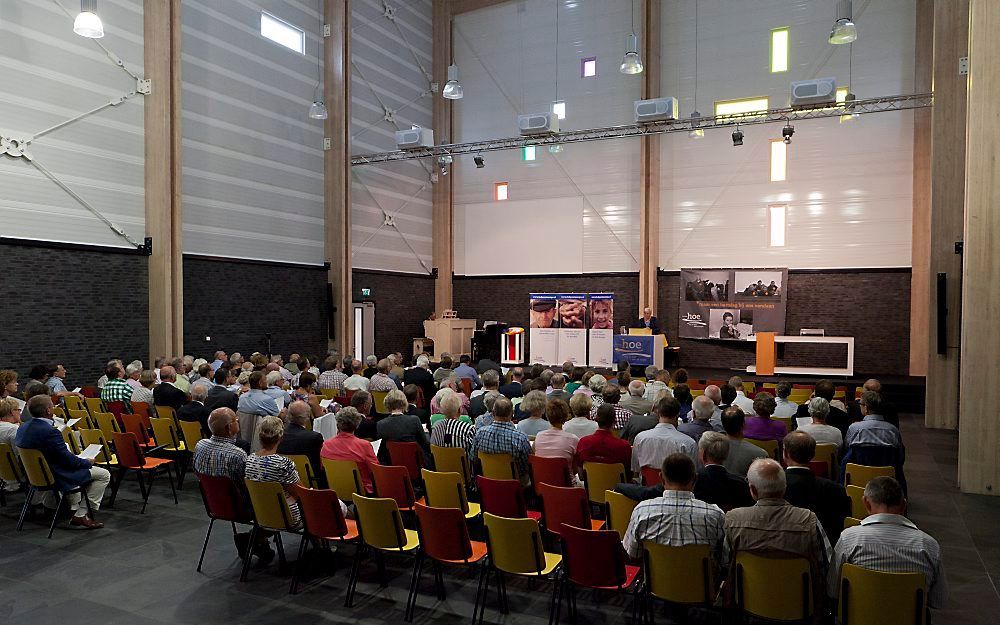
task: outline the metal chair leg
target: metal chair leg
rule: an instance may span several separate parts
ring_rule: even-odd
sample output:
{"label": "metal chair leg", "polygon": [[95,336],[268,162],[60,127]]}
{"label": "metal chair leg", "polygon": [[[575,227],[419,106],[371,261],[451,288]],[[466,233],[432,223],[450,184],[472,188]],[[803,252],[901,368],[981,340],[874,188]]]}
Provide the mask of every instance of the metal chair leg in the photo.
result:
{"label": "metal chair leg", "polygon": [[196,570],[197,572],[201,571],[203,561],[209,542],[210,537],[213,527],[215,519],[211,517],[210,523],[205,539],[201,553]]}
{"label": "metal chair leg", "polygon": [[489,567],[484,566],[481,583],[483,588],[482,600],[479,607],[480,611],[479,620],[480,625],[484,622],[485,615],[486,603],[488,596],[488,592],[490,572]]}
{"label": "metal chair leg", "polygon": [[248,543],[247,556],[243,564],[240,577],[240,582],[245,582],[247,579],[248,573],[252,559],[252,550],[256,542],[257,535],[259,530],[257,525],[254,524],[251,530]]}
{"label": "metal chair leg", "polygon": [[353,607],[353,600],[358,580],[361,561],[365,552],[365,547],[359,543],[356,547],[355,552],[355,556],[350,576],[345,603],[345,607]]}
{"label": "metal chair leg", "polygon": [[175,503],[175,505],[178,505],[178,501],[176,489],[175,489],[172,475],[169,466],[168,466],[166,471]]}
{"label": "metal chair leg", "polygon": [[388,580],[385,563],[385,557],[382,551],[376,550],[375,552],[379,576],[380,588],[384,588],[388,587]]}
{"label": "metal chair leg", "polygon": [[422,570],[424,562],[424,555],[417,553],[414,560],[413,571],[407,599],[404,617],[404,621],[412,623],[415,606],[418,587],[422,574]]}
{"label": "metal chair leg", "polygon": [[435,560],[434,562],[435,576],[435,580],[438,600],[442,601],[446,600],[444,581],[441,563]]}
{"label": "metal chair leg", "polygon": [[138,472],[139,479],[143,497],[143,505],[140,514],[144,514],[152,488],[152,486],[156,476],[155,472],[150,473],[150,477],[148,485],[143,486],[143,471],[139,470]]}
{"label": "metal chair leg", "polygon": [[125,468],[120,468],[112,478],[111,488],[112,492],[108,505],[109,508],[113,508],[118,491],[127,471]]}
{"label": "metal chair leg", "polygon": [[54,531],[54,528],[57,522],[59,514],[61,510],[64,498],[64,493],[57,491],[58,495],[58,499],[57,506],[53,515],[49,531],[47,538],[51,539]]}
{"label": "metal chair leg", "polygon": [[307,546],[308,540],[307,536],[303,533],[293,571],[289,592],[291,594],[297,594],[301,563],[303,561]]}
{"label": "metal chair leg", "polygon": [[27,514],[31,506],[32,500],[36,490],[34,486],[30,486],[25,501],[20,514],[18,522],[16,526],[16,531],[21,531]]}

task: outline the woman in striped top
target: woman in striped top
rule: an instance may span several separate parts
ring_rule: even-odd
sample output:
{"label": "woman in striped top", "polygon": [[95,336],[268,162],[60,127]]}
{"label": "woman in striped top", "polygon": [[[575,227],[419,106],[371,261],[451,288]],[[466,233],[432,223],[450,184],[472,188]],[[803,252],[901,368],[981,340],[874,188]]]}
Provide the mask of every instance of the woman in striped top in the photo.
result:
{"label": "woman in striped top", "polygon": [[283,485],[288,506],[292,516],[292,523],[295,527],[301,524],[301,516],[298,503],[292,492],[292,486],[299,484],[300,479],[293,461],[275,452],[283,437],[284,431],[283,421],[278,417],[266,416],[260,422],[258,435],[262,448],[246,458],[245,478],[252,481],[265,482],[277,482]]}

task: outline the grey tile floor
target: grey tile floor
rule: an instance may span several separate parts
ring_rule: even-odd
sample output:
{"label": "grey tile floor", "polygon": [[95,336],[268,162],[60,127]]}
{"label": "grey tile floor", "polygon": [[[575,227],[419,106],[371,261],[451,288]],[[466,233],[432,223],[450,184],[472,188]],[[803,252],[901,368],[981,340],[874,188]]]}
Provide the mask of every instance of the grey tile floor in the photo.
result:
{"label": "grey tile floor", "polygon": [[[40,521],[27,523],[21,533],[13,531],[22,495],[13,495],[0,516],[0,623],[43,625],[68,619],[78,625],[190,623],[200,625],[240,621],[260,625],[296,622],[401,624],[410,570],[408,560],[389,560],[390,584],[380,590],[374,565],[364,566],[354,609],[343,608],[352,548],[345,548],[335,556],[336,570],[330,577],[307,580],[296,597],[287,594],[290,577],[275,564],[263,569],[253,567],[248,583],[238,583],[239,567],[228,526],[217,524],[201,574],[194,571],[207,523],[195,484],[189,475],[178,506],[172,503],[166,481],[157,481],[145,516],[138,513],[141,502],[134,480],[124,485],[115,508],[102,511],[103,530],[88,532],[60,527],[50,541]],[[934,624],[994,624],[1000,621],[1000,498],[961,494],[956,487],[957,436],[950,432],[924,430],[920,417],[904,417],[902,427],[908,451],[907,471],[912,497],[909,513],[916,523],[941,541],[951,593],[947,607],[934,615]],[[439,603],[434,597],[431,576],[425,574],[414,622],[467,623],[471,615],[477,580],[471,573],[458,569],[446,573],[447,600]],[[546,623],[549,585],[508,582],[512,613],[501,618],[492,594],[485,620],[530,625]],[[629,603],[620,597],[604,596],[597,605],[588,593],[579,596],[582,623],[627,622]],[[298,542],[290,536],[285,545],[292,559]]]}

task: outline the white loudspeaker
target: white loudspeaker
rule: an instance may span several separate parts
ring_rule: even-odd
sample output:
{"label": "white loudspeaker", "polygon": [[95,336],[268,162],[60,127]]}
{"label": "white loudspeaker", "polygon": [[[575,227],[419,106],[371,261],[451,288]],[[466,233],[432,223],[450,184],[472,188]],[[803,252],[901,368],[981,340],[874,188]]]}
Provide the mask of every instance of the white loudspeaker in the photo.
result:
{"label": "white loudspeaker", "polygon": [[642,123],[679,119],[678,100],[672,96],[662,98],[634,101],[635,123]]}
{"label": "white loudspeaker", "polygon": [[430,148],[434,148],[434,139],[433,130],[428,128],[411,128],[413,129],[400,130],[396,131],[395,137],[398,150],[412,150]]}
{"label": "white loudspeaker", "polygon": [[521,135],[527,135],[550,134],[559,132],[559,120],[557,116],[550,113],[539,113],[537,114],[528,114],[518,116],[518,127]]}
{"label": "white loudspeaker", "polygon": [[791,88],[790,107],[795,108],[807,108],[822,105],[833,105],[836,101],[836,79],[833,77],[791,82]]}

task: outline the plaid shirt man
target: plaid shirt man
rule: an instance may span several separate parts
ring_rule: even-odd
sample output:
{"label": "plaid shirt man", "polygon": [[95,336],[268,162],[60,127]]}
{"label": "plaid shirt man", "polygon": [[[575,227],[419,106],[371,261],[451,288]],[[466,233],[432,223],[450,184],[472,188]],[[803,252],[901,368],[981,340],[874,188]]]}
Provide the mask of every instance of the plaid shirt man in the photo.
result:
{"label": "plaid shirt man", "polygon": [[479,452],[494,454],[510,454],[515,461],[522,476],[527,475],[528,467],[528,458],[531,450],[528,436],[517,430],[514,424],[508,421],[498,421],[494,420],[491,424],[477,431],[469,453],[470,459],[474,462]]}
{"label": "plaid shirt man", "polygon": [[380,372],[375,374],[371,379],[368,388],[369,392],[376,391],[382,392],[394,390],[398,388],[389,376]]}
{"label": "plaid shirt man", "polygon": [[317,385],[319,389],[332,389],[338,391],[338,392],[343,390],[343,383],[347,378],[348,376],[338,369],[333,369],[322,372],[318,378]]}
{"label": "plaid shirt man", "polygon": [[227,477],[241,484],[243,479],[247,457],[246,453],[235,444],[233,440],[228,438],[213,435],[208,439],[203,439],[198,442],[195,449],[193,461],[194,470],[198,473],[214,477]]}
{"label": "plaid shirt man", "polygon": [[670,546],[682,546],[696,544],[708,545],[717,571],[725,567],[727,555],[725,544],[725,513],[717,506],[694,498],[693,492],[665,490],[662,496],[639,503],[633,512],[622,543],[627,553],[635,559],[641,555],[643,539]]}
{"label": "plaid shirt man", "polygon": [[123,379],[117,378],[108,381],[103,388],[101,392],[101,400],[107,403],[114,402],[124,402],[128,403],[131,399],[134,389]]}

